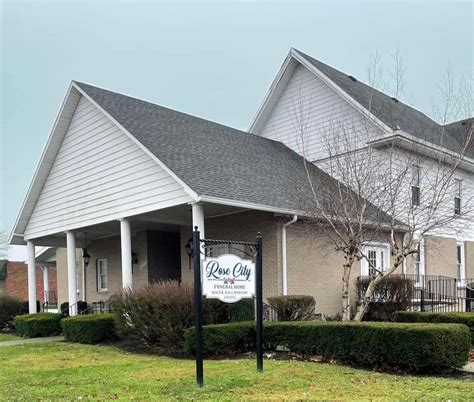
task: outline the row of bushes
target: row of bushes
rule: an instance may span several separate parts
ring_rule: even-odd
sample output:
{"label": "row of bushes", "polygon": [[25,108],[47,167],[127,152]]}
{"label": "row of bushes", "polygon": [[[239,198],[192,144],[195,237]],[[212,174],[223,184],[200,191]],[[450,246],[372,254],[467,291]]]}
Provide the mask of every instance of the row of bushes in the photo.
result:
{"label": "row of bushes", "polygon": [[474,345],[474,312],[461,312],[439,313],[417,312],[410,312],[400,311],[395,314],[395,322],[416,323],[454,323],[467,325],[466,326],[470,329],[472,345]]}
{"label": "row of bushes", "polygon": [[72,342],[87,343],[96,343],[115,338],[116,334],[114,318],[112,314],[98,314],[82,315],[74,317],[68,317],[64,318],[62,314],[48,313],[32,314],[22,315],[15,317],[14,322],[17,334],[24,337],[32,338],[36,337],[55,336],[64,333],[65,339]]}
{"label": "row of bushes", "polygon": [[[265,324],[264,333],[264,346],[266,350],[273,351],[280,347],[286,348],[290,351],[307,356],[317,355],[329,359],[338,359],[345,362],[369,367],[384,366],[417,372],[436,371],[446,368],[463,366],[467,361],[470,348],[470,335],[466,326],[457,324],[415,324],[394,323],[282,322],[274,322]],[[246,322],[205,326],[203,335],[204,343],[204,353],[209,356],[255,351],[256,343],[255,322]],[[185,331],[185,344],[187,352],[195,354],[195,330],[192,328]]]}

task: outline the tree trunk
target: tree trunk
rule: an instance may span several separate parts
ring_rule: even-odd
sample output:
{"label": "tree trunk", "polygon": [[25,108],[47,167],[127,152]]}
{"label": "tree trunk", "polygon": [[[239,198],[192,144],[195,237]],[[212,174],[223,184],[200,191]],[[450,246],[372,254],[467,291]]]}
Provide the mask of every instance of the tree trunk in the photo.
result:
{"label": "tree trunk", "polygon": [[349,285],[351,269],[354,261],[354,256],[348,256],[348,262],[343,266],[344,268],[342,282],[343,280],[342,293],[342,321],[348,321],[351,319],[350,304],[350,292]]}
{"label": "tree trunk", "polygon": [[362,321],[363,318],[371,301],[376,285],[382,280],[384,276],[382,275],[378,275],[370,282],[366,290],[364,297],[357,310],[357,312],[354,318],[354,321]]}
{"label": "tree trunk", "polygon": [[369,284],[367,288],[362,301],[357,310],[357,312],[354,318],[354,321],[362,321],[363,318],[372,299],[373,294],[375,290],[376,286],[381,280],[387,276],[391,275],[401,264],[403,260],[403,256],[397,256],[396,261],[392,267],[392,268],[382,274],[377,275]]}

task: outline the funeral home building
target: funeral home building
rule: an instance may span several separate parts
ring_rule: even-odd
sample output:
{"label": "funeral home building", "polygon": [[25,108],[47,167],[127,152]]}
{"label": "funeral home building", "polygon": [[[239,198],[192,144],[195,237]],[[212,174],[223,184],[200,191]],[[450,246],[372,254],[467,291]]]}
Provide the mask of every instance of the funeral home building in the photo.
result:
{"label": "funeral home building", "polygon": [[[68,302],[71,309],[81,300],[90,303],[109,300],[110,296],[122,288],[132,288],[162,280],[192,281],[192,267],[186,249],[193,227],[197,227],[203,238],[253,241],[259,231],[263,238],[263,288],[265,297],[284,294],[303,294],[315,296],[317,313],[333,315],[340,311],[342,257],[323,235],[307,227],[308,214],[304,205],[311,192],[302,156],[291,133],[291,119],[285,115],[292,98],[297,97],[296,82],[305,82],[305,88],[329,107],[341,112],[340,119],[365,113],[360,101],[355,100],[351,88],[297,51],[291,50],[248,133],[128,96],[75,81],[71,82],[16,222],[11,239],[11,244],[25,244],[28,252],[28,273],[30,312],[35,312],[36,300],[41,298],[36,292],[35,247],[46,246],[56,249],[58,303]],[[443,260],[423,255],[421,274],[474,277],[474,234],[463,238],[446,238],[443,244]],[[318,160],[326,157],[318,152],[318,142],[316,137],[312,143],[309,172],[323,186],[336,189],[337,181],[318,166]],[[473,161],[469,155],[461,173],[465,192],[474,188]],[[387,239],[382,236],[373,249],[389,259]],[[362,260],[353,274],[353,278],[366,273],[367,265]],[[397,130],[384,122],[377,130],[390,130],[392,136]],[[226,250],[214,249],[207,252],[219,253]],[[407,272],[413,272],[413,267],[406,267]],[[381,139],[389,135],[384,131]]]}

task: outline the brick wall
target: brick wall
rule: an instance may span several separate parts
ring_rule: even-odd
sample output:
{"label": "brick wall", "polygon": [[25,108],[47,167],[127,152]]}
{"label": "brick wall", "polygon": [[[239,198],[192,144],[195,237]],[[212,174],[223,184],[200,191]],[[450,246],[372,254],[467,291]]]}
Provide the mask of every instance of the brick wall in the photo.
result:
{"label": "brick wall", "polygon": [[[281,284],[281,278],[279,274],[280,256],[280,248],[279,233],[277,230],[278,219],[274,217],[272,213],[256,211],[247,211],[245,212],[213,218],[206,218],[205,223],[205,236],[209,238],[254,242],[259,231],[261,232],[263,239],[263,289],[265,297],[276,295],[280,294]],[[189,239],[192,233],[191,226],[181,226],[181,248],[182,280],[186,282],[192,283],[193,279],[193,272],[189,268],[189,259],[186,253],[185,246]]]}
{"label": "brick wall", "polygon": [[[28,284],[27,265],[22,262],[18,262],[8,261],[7,266],[6,291],[7,295],[26,301],[28,300]],[[43,271],[40,266],[36,266],[36,286],[37,298],[40,302],[44,301]],[[49,267],[49,290],[53,291],[57,290],[57,280],[56,267]]]}

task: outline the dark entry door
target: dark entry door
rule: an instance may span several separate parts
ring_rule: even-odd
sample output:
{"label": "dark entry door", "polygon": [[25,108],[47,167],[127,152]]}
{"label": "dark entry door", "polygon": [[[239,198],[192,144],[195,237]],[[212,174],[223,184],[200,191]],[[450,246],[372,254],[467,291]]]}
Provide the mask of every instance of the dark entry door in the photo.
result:
{"label": "dark entry door", "polygon": [[174,232],[152,231],[148,231],[147,241],[148,263],[148,278],[150,283],[165,280],[181,280],[180,242],[180,234]]}

